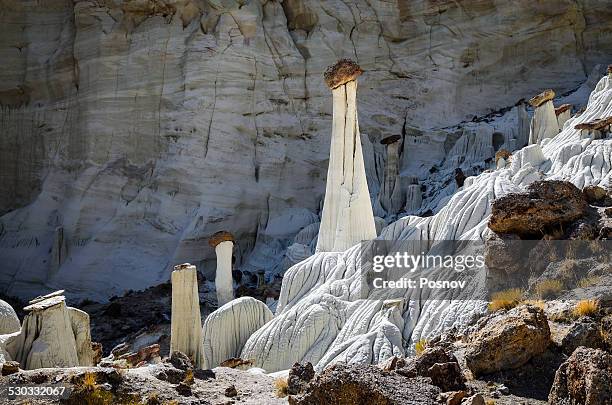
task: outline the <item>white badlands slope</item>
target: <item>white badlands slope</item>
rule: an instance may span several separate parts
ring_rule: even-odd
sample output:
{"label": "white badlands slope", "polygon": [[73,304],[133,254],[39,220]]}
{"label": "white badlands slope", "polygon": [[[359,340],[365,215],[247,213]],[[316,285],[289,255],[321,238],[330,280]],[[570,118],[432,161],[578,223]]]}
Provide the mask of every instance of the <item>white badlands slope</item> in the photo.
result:
{"label": "white badlands slope", "polygon": [[[410,351],[418,339],[432,336],[453,325],[463,323],[486,308],[482,300],[456,300],[457,296],[449,296],[444,300],[425,300],[421,297],[414,297],[406,290],[394,295],[370,291],[368,300],[361,299],[360,268],[360,246],[356,245],[344,252],[336,253],[318,253],[292,267],[285,275],[275,318],[253,333],[242,349],[241,358],[254,359],[256,366],[272,372],[289,368],[296,361],[310,361],[319,370],[336,361],[376,363],[392,355]],[[466,179],[464,187],[456,193],[438,213],[429,217],[407,216],[387,226],[379,238],[390,240],[442,240],[455,239],[482,240],[488,231],[487,225],[492,201],[508,193],[522,190],[532,182],[542,179],[562,179],[571,181],[577,186],[594,185],[611,186],[612,139],[596,140],[583,136],[573,127],[577,124],[612,115],[612,77],[606,76],[600,80],[592,94],[585,112],[567,121],[561,133],[538,144],[531,145],[514,153],[507,167]],[[471,282],[470,298],[478,298],[483,289],[484,277]],[[225,306],[220,312],[228,311]]]}

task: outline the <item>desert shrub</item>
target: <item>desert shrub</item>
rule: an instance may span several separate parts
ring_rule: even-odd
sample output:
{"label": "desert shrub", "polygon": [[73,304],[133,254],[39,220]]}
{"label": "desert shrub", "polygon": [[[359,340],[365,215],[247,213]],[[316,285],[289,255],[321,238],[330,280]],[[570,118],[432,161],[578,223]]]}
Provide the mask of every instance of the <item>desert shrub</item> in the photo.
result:
{"label": "desert shrub", "polygon": [[192,369],[188,369],[185,373],[185,374],[184,378],[182,382],[187,385],[193,385],[194,383],[194,376],[193,371]]}
{"label": "desert shrub", "polygon": [[561,281],[553,279],[547,279],[549,280],[544,280],[537,283],[535,287],[535,292],[537,296],[541,299],[553,298],[557,296],[563,289],[563,285]]}
{"label": "desert shrub", "polygon": [[588,316],[592,316],[597,313],[599,309],[599,303],[595,300],[580,300],[574,308],[573,314],[577,317]]}
{"label": "desert shrub", "polygon": [[427,347],[428,342],[427,341],[426,339],[422,338],[420,339],[415,344],[415,350],[417,355],[419,355],[423,353]]}
{"label": "desert shrub", "polygon": [[492,294],[492,300],[489,306],[489,311],[494,311],[502,309],[510,309],[518,305],[521,300],[523,295],[523,291],[517,288],[497,292]]}
{"label": "desert shrub", "polygon": [[578,287],[583,288],[587,288],[597,284],[599,282],[600,278],[601,277],[595,276],[591,276],[593,277],[586,277],[582,279],[577,283]]}
{"label": "desert shrub", "polygon": [[104,389],[97,384],[97,377],[95,373],[91,372],[86,372],[81,380],[76,383],[73,391],[68,399],[67,403],[71,404],[96,405],[111,405],[115,403],[112,393]]}
{"label": "desert shrub", "polygon": [[277,397],[282,398],[287,396],[288,394],[288,380],[289,379],[280,377],[280,378],[275,379],[274,384]]}

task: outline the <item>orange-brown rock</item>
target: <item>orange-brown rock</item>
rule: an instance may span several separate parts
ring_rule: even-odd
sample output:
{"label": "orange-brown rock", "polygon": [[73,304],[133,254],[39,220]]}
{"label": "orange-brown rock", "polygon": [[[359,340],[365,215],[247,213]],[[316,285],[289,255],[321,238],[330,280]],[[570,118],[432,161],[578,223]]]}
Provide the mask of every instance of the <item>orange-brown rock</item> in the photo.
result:
{"label": "orange-brown rock", "polygon": [[515,193],[509,194],[494,201],[488,226],[495,232],[501,234],[515,234],[524,238],[541,237],[549,228],[571,223],[581,218],[586,214],[587,204],[580,190],[570,182],[558,181],[539,181],[531,184],[528,188],[526,193]]}
{"label": "orange-brown rock", "polygon": [[495,160],[496,164],[501,157],[507,161],[508,161],[512,154],[508,150],[504,149],[500,149],[500,150],[496,152],[495,156]]}
{"label": "orange-brown rock", "polygon": [[570,104],[564,104],[560,106],[555,108],[555,112],[556,116],[558,116],[562,113],[570,109],[571,109],[572,105]]}
{"label": "orange-brown rock", "polygon": [[327,68],[324,74],[324,79],[327,85],[332,89],[334,89],[342,85],[354,80],[363,73],[363,70],[353,61],[349,59],[341,59],[335,64]]}
{"label": "orange-brown rock", "polygon": [[607,130],[610,125],[612,125],[612,116],[606,118],[600,119],[596,119],[592,121],[578,124],[573,128],[580,130],[596,130],[600,131]]}
{"label": "orange-brown rock", "polygon": [[146,363],[150,361],[159,356],[160,348],[159,344],[154,344],[138,350],[138,352],[125,354],[119,357],[119,360],[124,359],[132,366],[137,366],[141,364]]}
{"label": "orange-brown rock", "polygon": [[612,355],[602,350],[582,347],[578,347],[573,353],[558,369],[549,396],[549,403],[563,405],[568,404],[596,405],[612,403]]}
{"label": "orange-brown rock", "polygon": [[96,365],[101,361],[103,353],[103,347],[101,343],[96,342],[92,342],[91,344],[93,353],[93,365]]}
{"label": "orange-brown rock", "polygon": [[209,245],[214,248],[220,243],[225,241],[229,241],[234,242],[235,239],[231,233],[226,231],[219,231],[212,235],[209,239]]}
{"label": "orange-brown rock", "polygon": [[529,100],[530,105],[534,107],[538,107],[540,106],[545,102],[551,100],[555,97],[555,93],[552,89],[548,89],[535,96]]}
{"label": "orange-brown rock", "polygon": [[504,312],[496,312],[478,321],[473,332],[469,333],[466,339],[467,345],[465,356],[466,365],[476,375],[480,375],[520,367],[536,355],[543,353],[547,348],[550,342],[550,331],[547,319],[542,309],[531,305],[523,305]]}
{"label": "orange-brown rock", "polygon": [[221,367],[236,368],[250,367],[253,363],[253,361],[248,359],[247,360],[239,358],[231,358],[224,361],[219,364]]}

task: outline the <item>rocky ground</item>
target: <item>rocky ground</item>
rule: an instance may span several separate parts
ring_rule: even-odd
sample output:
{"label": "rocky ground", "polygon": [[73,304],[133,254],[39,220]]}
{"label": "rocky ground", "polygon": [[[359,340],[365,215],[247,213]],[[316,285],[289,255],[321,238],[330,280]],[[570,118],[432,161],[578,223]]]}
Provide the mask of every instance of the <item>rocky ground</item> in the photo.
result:
{"label": "rocky ground", "polygon": [[[237,403],[246,404],[281,404],[287,401],[275,396],[274,379],[261,373],[253,373],[222,367],[213,370],[193,370],[188,360],[175,357],[163,363],[125,370],[99,367],[81,367],[61,369],[45,369],[22,371],[7,377],[0,377],[0,403],[55,404],[59,403],[76,405],[91,404],[212,404],[216,405]],[[7,401],[6,390],[8,386],[17,384],[55,384],[68,386],[71,392],[65,399],[49,398],[34,399],[30,397],[22,401]]]}

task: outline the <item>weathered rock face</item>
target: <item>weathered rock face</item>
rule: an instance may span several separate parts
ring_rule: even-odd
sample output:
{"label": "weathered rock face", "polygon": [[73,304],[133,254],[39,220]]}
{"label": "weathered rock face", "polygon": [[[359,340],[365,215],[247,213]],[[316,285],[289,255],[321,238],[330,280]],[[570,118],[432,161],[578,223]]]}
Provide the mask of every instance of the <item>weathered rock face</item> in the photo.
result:
{"label": "weathered rock face", "polygon": [[[270,218],[297,206],[317,211],[325,187],[332,103],[320,73],[339,57],[354,57],[365,71],[358,101],[365,149],[385,137],[421,128],[449,125],[510,104],[550,86],[560,94],[582,82],[595,63],[607,63],[612,49],[608,1],[594,0],[581,5],[553,0],[508,2],[472,1],[353,2],[304,0],[232,2],[194,1],[90,2],[62,0],[32,1],[5,0],[2,4],[0,50],[3,67],[0,76],[0,213],[10,212],[0,219],[0,286],[26,297],[46,283],[66,287],[71,293],[100,299],[167,280],[171,265],[185,261],[214,268],[214,252],[204,240],[219,229],[231,229],[240,243],[237,262],[242,262]],[[444,156],[444,139],[417,131],[404,146],[401,167],[426,165]],[[373,188],[383,172],[371,155],[365,162]],[[53,270],[51,247],[57,245],[61,265]],[[58,227],[62,227],[66,249],[55,243]]]}
{"label": "weathered rock face", "polygon": [[519,367],[524,364],[533,356],[544,352],[550,343],[550,330],[546,317],[542,309],[532,306],[524,305],[512,309],[508,312],[496,313],[482,319],[477,323],[475,331],[468,336],[468,346],[465,353],[466,364],[474,374],[479,375]]}
{"label": "weathered rock face", "polygon": [[25,317],[20,331],[9,336],[4,343],[4,347],[12,359],[18,362],[24,370],[48,367],[63,367],[92,366],[94,355],[91,342],[89,318],[88,314],[80,310],[66,306],[62,290],[33,300],[25,309],[28,313]]}
{"label": "weathered rock face", "polygon": [[295,363],[289,371],[287,382],[287,391],[289,395],[296,395],[302,393],[306,389],[309,382],[314,378],[315,374],[314,368],[311,363],[307,363],[303,365],[299,363]]}
{"label": "weathered rock face", "polygon": [[584,216],[586,212],[587,204],[578,188],[571,183],[560,181],[541,181],[530,184],[526,193],[507,195],[495,201],[492,207],[492,213],[489,223],[489,228],[498,233],[509,233],[524,236],[541,236],[549,229],[554,226],[558,227],[564,224],[570,223]]}
{"label": "weathered rock face", "polygon": [[440,388],[443,392],[465,389],[465,380],[463,376],[458,362],[454,355],[446,353],[444,349],[440,347],[427,348],[427,349],[417,357],[399,361],[395,368],[397,373],[410,378],[418,376],[429,377],[434,385]]}
{"label": "weathered rock face", "polygon": [[269,308],[262,302],[251,297],[241,297],[226,304],[209,315],[204,322],[202,329],[204,361],[204,368],[212,368],[217,366],[222,362],[231,358],[240,356],[241,350],[250,335],[272,319],[273,315]]}
{"label": "weathered rock face", "polygon": [[395,373],[388,373],[375,366],[336,364],[325,370],[312,381],[303,395],[288,398],[291,405],[300,404],[305,404],[370,405],[416,405],[437,404],[436,398],[440,390],[428,383],[427,379],[421,377],[407,378]]}
{"label": "weathered rock face", "polygon": [[572,405],[576,404],[591,405],[607,404],[612,402],[612,355],[602,350],[579,347],[574,352],[558,369],[549,397],[549,403],[557,405]]}

